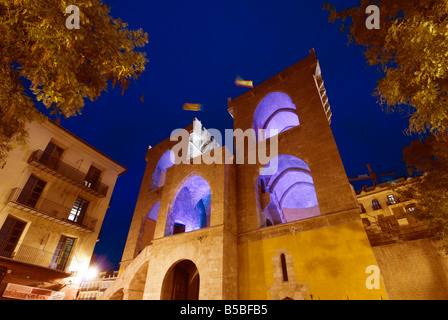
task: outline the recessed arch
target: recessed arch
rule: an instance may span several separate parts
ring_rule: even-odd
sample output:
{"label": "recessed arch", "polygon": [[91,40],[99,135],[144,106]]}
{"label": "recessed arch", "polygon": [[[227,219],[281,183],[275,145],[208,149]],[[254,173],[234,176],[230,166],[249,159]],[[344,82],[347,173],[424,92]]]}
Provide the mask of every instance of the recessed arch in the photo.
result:
{"label": "recessed arch", "polygon": [[200,280],[199,271],[196,265],[193,261],[185,259],[174,263],[168,270],[163,280],[161,295],[161,300],[198,300],[199,298]]}
{"label": "recessed arch", "polygon": [[[293,189],[301,188],[302,190],[306,188],[314,189],[314,184],[310,182],[298,181],[289,186],[283,194],[279,201],[282,206],[286,202],[283,200],[287,199],[288,195],[293,191],[296,191]],[[313,206],[315,205],[314,200],[314,196],[309,199],[309,197],[305,197],[305,196],[301,198],[302,202],[305,201],[310,201],[311,199],[311,203],[307,204],[300,204],[300,207],[306,207]],[[308,192],[306,192],[307,195],[312,194],[312,191]],[[304,194],[306,193],[301,193]]]}
{"label": "recessed arch", "polygon": [[207,181],[199,175],[190,175],[188,179],[184,180],[176,190],[177,190],[170,207],[167,216],[165,230],[165,236],[183,232],[187,232],[207,227],[210,225],[211,201],[211,190]]}
{"label": "recessed arch", "polygon": [[[257,141],[261,141],[269,138],[275,134],[271,134],[270,129],[274,129],[281,133],[294,127],[300,125],[299,119],[295,105],[287,94],[282,92],[271,92],[262,99],[258,105],[254,113],[253,122],[252,126],[257,137]],[[264,133],[259,136],[258,129],[265,129]]]}
{"label": "recessed arch", "polygon": [[133,277],[129,284],[128,291],[128,300],[143,300],[144,288],[145,288],[148,270],[149,261],[146,261],[146,262],[142,264],[138,270],[133,274]]}
{"label": "recessed arch", "polygon": [[155,229],[159,211],[160,207],[160,201],[157,201],[150,209],[147,214],[143,219],[140,230],[137,242],[138,247],[136,251],[137,254],[141,252],[146,246],[150,244],[154,237]]}
{"label": "recessed arch", "polygon": [[163,186],[165,182],[166,174],[168,168],[174,165],[175,159],[175,158],[174,154],[172,150],[167,150],[160,158],[153,173],[151,181],[150,190],[156,189],[157,188]]}
{"label": "recessed arch", "polygon": [[109,300],[123,300],[124,294],[124,290],[125,289],[121,288],[116,291],[110,296]]}
{"label": "recessed arch", "polygon": [[260,175],[257,183],[259,195],[258,199],[261,199],[260,208],[265,219],[261,219],[261,221],[266,221],[266,225],[272,223],[276,224],[289,222],[304,219],[309,217],[316,216],[320,214],[317,197],[310,168],[304,161],[294,156],[282,154],[271,160],[265,167],[270,167],[272,162],[277,165],[277,170],[271,175]]}
{"label": "recessed arch", "polygon": [[309,170],[304,168],[298,167],[286,167],[282,172],[281,170],[280,174],[274,175],[274,176],[271,180],[270,178],[269,188],[274,189],[278,181],[284,176],[289,173],[292,173],[301,172],[310,177],[311,177],[311,174]]}
{"label": "recessed arch", "polygon": [[146,218],[153,219],[151,220],[157,221],[159,209],[160,209],[160,201],[157,201],[151,208],[148,213]]}

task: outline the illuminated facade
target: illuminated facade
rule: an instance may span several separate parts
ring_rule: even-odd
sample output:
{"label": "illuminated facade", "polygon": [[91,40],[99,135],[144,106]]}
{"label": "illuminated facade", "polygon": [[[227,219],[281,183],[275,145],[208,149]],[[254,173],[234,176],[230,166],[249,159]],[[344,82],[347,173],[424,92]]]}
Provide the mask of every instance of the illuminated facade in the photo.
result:
{"label": "illuminated facade", "polygon": [[28,125],[29,139],[26,147],[13,149],[8,155],[5,166],[0,169],[0,200],[2,204],[0,208],[0,272],[3,276],[0,282],[0,299],[13,298],[23,299],[36,297],[36,292],[44,293],[39,298],[55,297],[73,300],[88,267],[103,220],[106,213],[117,178],[126,171],[124,167],[52,121],[46,120],[42,123],[34,122]]}
{"label": "illuminated facade", "polygon": [[91,279],[86,279],[82,281],[79,291],[78,295],[77,300],[97,300],[101,294],[111,286],[116,279],[118,275],[118,271],[102,271],[95,277]]}
{"label": "illuminated facade", "polygon": [[[122,259],[119,276],[112,286],[103,294],[102,299],[367,299],[388,299],[383,284],[373,290],[366,287],[366,267],[377,264],[362,223],[358,203],[349,183],[330,128],[331,113],[317,58],[312,50],[309,56],[233,100],[229,100],[228,109],[234,120],[234,131],[254,129],[256,147],[266,146],[270,151],[272,139],[278,139],[278,153],[271,152],[267,163],[257,159],[255,163],[248,161],[248,148],[235,143],[233,161],[208,164],[194,163],[195,157],[190,163],[167,166],[163,156],[178,142],[167,139],[147,151],[145,172]],[[226,160],[228,153],[226,147],[216,147],[211,150],[202,150],[202,158],[209,154],[220,154]],[[163,184],[153,182],[163,168]],[[239,152],[244,152],[244,161],[238,162]],[[271,172],[267,170],[271,165],[277,169]],[[187,130],[193,132],[191,125]]]}
{"label": "illuminated facade", "polygon": [[441,230],[437,224],[429,225],[424,221],[419,221],[414,214],[419,209],[417,200],[405,197],[399,193],[402,187],[412,187],[413,180],[418,178],[406,178],[402,177],[391,181],[382,183],[373,187],[366,187],[356,192],[361,211],[361,216],[371,245],[377,261],[389,299],[396,300],[448,300],[448,284],[446,267],[448,263],[448,256],[440,250],[436,235]]}

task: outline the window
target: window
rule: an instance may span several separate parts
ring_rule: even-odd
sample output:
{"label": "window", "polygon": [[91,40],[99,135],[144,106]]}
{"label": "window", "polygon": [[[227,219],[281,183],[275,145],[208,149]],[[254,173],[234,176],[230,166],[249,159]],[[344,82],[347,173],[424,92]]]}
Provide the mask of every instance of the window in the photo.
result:
{"label": "window", "polygon": [[185,231],[185,225],[181,223],[175,223],[173,229],[173,234],[184,233]]}
{"label": "window", "polygon": [[88,206],[89,203],[90,202],[80,197],[79,196],[76,200],[74,205],[71,210],[68,220],[79,223],[83,222],[82,221]]}
{"label": "window", "polygon": [[11,258],[15,248],[21,236],[23,231],[26,224],[25,222],[16,219],[10,216],[8,216],[5,221],[0,231],[0,256]]}
{"label": "window", "polygon": [[363,204],[362,203],[358,203],[360,204],[361,212],[362,213],[366,213],[366,210]]}
{"label": "window", "polygon": [[61,148],[52,142],[49,142],[49,143],[43,152],[43,153],[39,161],[47,166],[52,169],[56,168],[64,151],[65,150]]}
{"label": "window", "polygon": [[288,278],[287,269],[285,255],[283,254],[282,253],[280,257],[282,270],[283,277],[283,281],[286,282],[288,281]]}
{"label": "window", "polygon": [[18,198],[18,202],[26,206],[33,208],[35,207],[41,195],[46,184],[46,182],[40,179],[33,175],[31,175],[25,185]]}
{"label": "window", "polygon": [[387,202],[389,205],[396,204],[396,200],[393,194],[389,194],[391,195],[387,195]]}
{"label": "window", "polygon": [[372,204],[373,210],[377,210],[381,209],[381,207],[377,199],[373,199],[372,202]]}
{"label": "window", "polygon": [[75,239],[62,235],[60,239],[56,249],[53,256],[52,260],[50,264],[50,268],[58,270],[64,270],[69,258]]}
{"label": "window", "polygon": [[96,189],[101,174],[101,170],[93,166],[90,166],[85,178],[84,185],[90,188],[95,189]]}
{"label": "window", "polygon": [[261,180],[260,183],[261,191],[262,193],[266,193],[266,189],[265,184],[263,179],[259,179]]}

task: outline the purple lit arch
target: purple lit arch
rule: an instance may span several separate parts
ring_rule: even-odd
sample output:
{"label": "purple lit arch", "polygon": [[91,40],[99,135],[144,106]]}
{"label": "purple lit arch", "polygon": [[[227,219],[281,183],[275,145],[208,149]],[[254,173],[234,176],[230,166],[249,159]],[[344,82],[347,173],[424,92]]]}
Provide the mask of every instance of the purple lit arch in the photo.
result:
{"label": "purple lit arch", "polygon": [[[278,155],[276,161],[278,161],[278,169],[273,175],[260,175],[258,181],[258,188],[260,205],[266,220],[266,225],[284,223],[299,220],[310,217],[319,215],[320,213],[316,194],[310,169],[304,161],[291,155]],[[269,162],[266,167],[270,166]]]}
{"label": "purple lit arch", "polygon": [[160,205],[160,201],[157,201],[150,210],[147,215],[147,218],[154,220],[152,221],[157,221]]}
{"label": "purple lit arch", "polygon": [[158,162],[152,177],[150,190],[156,189],[157,188],[163,186],[165,181],[167,168],[168,168],[174,165],[174,154],[171,150],[167,150],[161,157]]}
{"label": "purple lit arch", "polygon": [[[291,99],[287,94],[280,92],[272,92],[265,96],[258,105],[255,111],[253,121],[253,129],[255,130],[257,137],[257,141],[261,141],[271,137],[269,129],[277,129],[279,133],[286,131],[300,124],[295,105],[293,103]],[[258,136],[258,129],[266,129],[266,134],[263,136]]]}
{"label": "purple lit arch", "polygon": [[207,227],[210,225],[211,197],[211,191],[209,185],[205,179],[197,175],[193,175],[186,181],[182,185],[176,195],[167,216],[167,219],[165,229],[165,236],[183,232],[187,232]]}
{"label": "purple lit arch", "polygon": [[157,201],[151,208],[147,214],[145,219],[143,220],[137,241],[138,252],[140,252],[149,244],[150,244],[154,236],[155,227],[158,217],[160,206],[160,201]]}

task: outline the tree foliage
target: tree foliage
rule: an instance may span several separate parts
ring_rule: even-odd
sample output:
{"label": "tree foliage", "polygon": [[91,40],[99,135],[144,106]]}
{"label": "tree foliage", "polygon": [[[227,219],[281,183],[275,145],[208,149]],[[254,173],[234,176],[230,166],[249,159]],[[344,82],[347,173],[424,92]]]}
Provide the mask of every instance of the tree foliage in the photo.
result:
{"label": "tree foliage", "polygon": [[[380,78],[374,93],[379,99],[379,103],[385,106],[387,110],[405,112],[410,116],[408,132],[428,135],[424,141],[414,141],[402,151],[407,166],[419,172],[420,176],[412,183],[398,191],[407,198],[414,198],[418,204],[415,214],[419,218],[443,227],[438,236],[448,254],[448,103],[447,99],[448,85],[448,0],[379,0],[375,1],[361,0],[359,6],[337,11],[333,5],[326,4],[324,8],[330,12],[329,21],[333,23],[337,20],[341,21],[341,30],[347,33],[350,42],[365,47],[364,54],[369,65],[378,67]],[[370,29],[366,27],[366,8],[370,5],[377,5],[380,13],[380,29]]]}
{"label": "tree foliage", "polygon": [[[342,31],[347,33],[350,42],[365,47],[365,56],[369,65],[379,67],[381,76],[374,94],[378,97],[380,102],[387,110],[405,112],[410,116],[409,132],[429,132],[436,133],[448,131],[448,2],[444,0],[361,0],[359,6],[338,11],[334,6],[327,3],[324,8],[330,12],[329,21],[333,23],[339,19]],[[366,20],[369,15],[365,13],[368,5],[377,5],[380,13],[380,29],[367,29]]]}
{"label": "tree foliage", "polygon": [[407,166],[415,170],[421,174],[411,183],[397,190],[402,195],[406,198],[418,200],[417,210],[414,213],[417,218],[428,221],[432,225],[436,224],[442,228],[437,237],[442,241],[442,246],[447,254],[448,252],[448,147],[448,135],[429,135],[424,141],[415,140],[408,147],[404,148],[403,153]]}
{"label": "tree foliage", "polygon": [[[145,53],[137,49],[145,46],[148,41],[146,33],[141,29],[129,30],[127,24],[110,16],[109,8],[99,0],[72,0],[68,3],[63,0],[0,0],[0,163],[5,159],[7,152],[17,145],[26,141],[27,134],[25,125],[28,121],[37,120],[43,117],[36,109],[35,100],[40,101],[53,115],[68,117],[81,113],[86,98],[93,101],[99,97],[103,90],[107,89],[109,83],[117,85],[124,91],[128,86],[131,80],[137,78],[145,69],[146,60]],[[76,5],[80,12],[80,29],[70,29],[66,27],[66,21],[70,14],[65,11],[69,5]]]}

